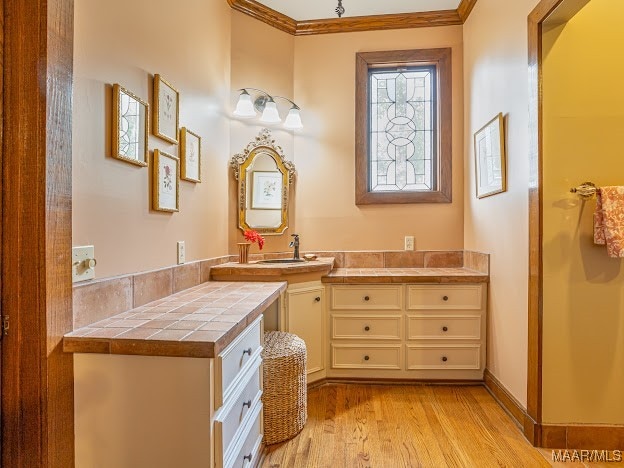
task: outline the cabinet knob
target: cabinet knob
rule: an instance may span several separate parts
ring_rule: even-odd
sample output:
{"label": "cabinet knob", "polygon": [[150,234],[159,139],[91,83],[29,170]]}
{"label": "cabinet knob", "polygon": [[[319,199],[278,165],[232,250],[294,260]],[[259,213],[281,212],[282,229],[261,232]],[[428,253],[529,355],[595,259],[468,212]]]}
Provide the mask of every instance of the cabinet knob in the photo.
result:
{"label": "cabinet knob", "polygon": [[248,453],[250,454],[244,456],[243,459],[247,461],[251,462],[252,458],[252,453]]}
{"label": "cabinet knob", "polygon": [[314,298],[315,302],[319,302],[321,301],[321,297],[318,296]]}
{"label": "cabinet knob", "polygon": [[443,296],[443,301],[448,301],[449,299],[449,297],[447,296]]}
{"label": "cabinet knob", "polygon": [[246,407],[250,408],[251,406],[252,401],[251,400],[247,400],[249,401],[243,402],[243,408]]}
{"label": "cabinet knob", "polygon": [[243,357],[245,354],[249,354],[250,357],[252,353],[252,349],[250,346],[250,348],[243,350]]}
{"label": "cabinet knob", "polygon": [[366,326],[365,325],[364,330],[368,332],[369,330],[370,332],[370,326]]}
{"label": "cabinet knob", "polygon": [[364,297],[365,302],[366,301],[369,301],[370,299],[370,298],[368,295]]}
{"label": "cabinet knob", "polygon": [[365,361],[367,361],[371,358],[367,355],[365,355],[364,358]]}
{"label": "cabinet knob", "polygon": [[443,332],[447,332],[448,331],[448,327],[447,326],[443,326],[442,329]]}
{"label": "cabinet knob", "polygon": [[447,362],[448,360],[449,359],[445,356],[443,356],[442,359],[443,362]]}

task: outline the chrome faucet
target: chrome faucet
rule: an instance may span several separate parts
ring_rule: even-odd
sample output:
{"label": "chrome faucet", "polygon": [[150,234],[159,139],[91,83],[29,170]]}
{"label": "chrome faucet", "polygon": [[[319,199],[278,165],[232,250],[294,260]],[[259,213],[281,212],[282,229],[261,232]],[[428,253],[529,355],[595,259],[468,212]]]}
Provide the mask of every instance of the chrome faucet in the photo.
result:
{"label": "chrome faucet", "polygon": [[291,236],[295,238],[290,242],[289,247],[292,248],[294,247],[293,259],[298,260],[300,259],[299,246],[300,244],[299,239],[299,235],[297,234],[292,234]]}

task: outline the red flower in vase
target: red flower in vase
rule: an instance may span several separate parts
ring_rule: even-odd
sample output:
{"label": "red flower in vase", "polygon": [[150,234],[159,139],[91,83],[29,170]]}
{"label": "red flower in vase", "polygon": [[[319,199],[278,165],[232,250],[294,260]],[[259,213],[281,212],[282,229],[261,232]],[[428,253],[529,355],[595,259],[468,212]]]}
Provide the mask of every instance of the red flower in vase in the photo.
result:
{"label": "red flower in vase", "polygon": [[244,238],[249,242],[253,243],[257,243],[259,247],[259,250],[262,250],[265,241],[264,237],[260,235],[257,231],[253,230],[245,230],[244,233]]}

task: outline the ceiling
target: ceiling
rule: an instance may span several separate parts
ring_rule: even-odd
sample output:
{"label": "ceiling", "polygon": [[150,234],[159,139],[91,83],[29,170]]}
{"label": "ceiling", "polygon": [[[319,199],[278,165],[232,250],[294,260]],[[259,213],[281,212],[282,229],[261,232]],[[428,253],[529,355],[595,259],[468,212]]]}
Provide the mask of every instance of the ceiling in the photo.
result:
{"label": "ceiling", "polygon": [[[341,0],[346,11],[343,17],[378,15],[384,14],[405,13],[442,10],[456,10],[461,0]],[[257,1],[297,21],[317,19],[336,18],[335,8],[337,7],[338,0],[259,0]]]}

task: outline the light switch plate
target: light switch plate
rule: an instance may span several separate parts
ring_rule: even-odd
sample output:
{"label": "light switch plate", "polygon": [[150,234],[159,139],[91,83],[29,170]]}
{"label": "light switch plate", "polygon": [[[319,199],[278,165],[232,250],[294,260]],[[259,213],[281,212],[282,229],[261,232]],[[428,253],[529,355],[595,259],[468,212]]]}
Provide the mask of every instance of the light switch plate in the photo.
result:
{"label": "light switch plate", "polygon": [[78,282],[93,279],[95,278],[95,265],[94,246],[89,246],[72,247],[72,278],[73,282]]}
{"label": "light switch plate", "polygon": [[185,262],[185,242],[183,241],[178,241],[177,244],[177,263],[180,264],[184,264]]}
{"label": "light switch plate", "polygon": [[405,236],[404,246],[404,250],[409,251],[413,251],[415,247],[415,245],[414,236]]}

